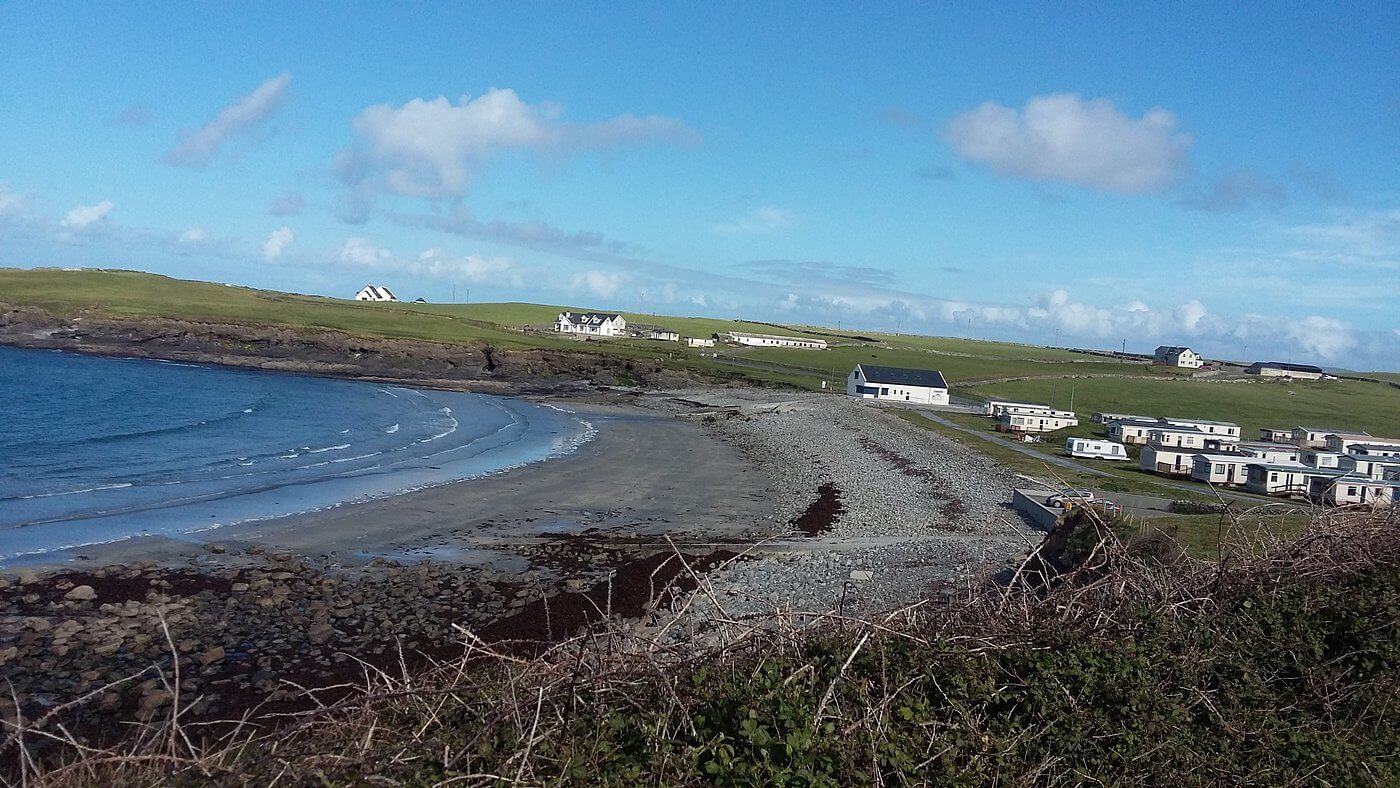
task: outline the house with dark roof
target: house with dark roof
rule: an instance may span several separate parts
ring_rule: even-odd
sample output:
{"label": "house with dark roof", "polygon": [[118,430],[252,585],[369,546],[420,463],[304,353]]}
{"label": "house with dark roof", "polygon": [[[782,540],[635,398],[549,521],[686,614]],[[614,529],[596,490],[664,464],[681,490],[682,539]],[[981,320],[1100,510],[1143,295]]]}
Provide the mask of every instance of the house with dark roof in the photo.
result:
{"label": "house with dark roof", "polygon": [[1197,369],[1204,365],[1204,359],[1188,347],[1180,346],[1160,346],[1155,349],[1153,363],[1158,365]]}
{"label": "house with dark roof", "polygon": [[386,287],[372,284],[368,284],[356,294],[355,300],[362,301],[387,302],[394,302],[398,301],[397,297]]}
{"label": "house with dark roof", "polygon": [[1277,362],[1256,362],[1245,369],[1244,373],[1266,377],[1280,377],[1294,379],[1307,379],[1314,380],[1322,378],[1327,374],[1318,366]]}
{"label": "house with dark roof", "polygon": [[847,385],[847,395],[858,398],[932,405],[947,405],[949,401],[948,385],[940,371],[858,364],[848,376]]}
{"label": "house with dark roof", "polygon": [[584,335],[618,337],[627,335],[627,321],[618,313],[582,313],[576,314],[566,311],[558,315],[555,325],[555,331]]}

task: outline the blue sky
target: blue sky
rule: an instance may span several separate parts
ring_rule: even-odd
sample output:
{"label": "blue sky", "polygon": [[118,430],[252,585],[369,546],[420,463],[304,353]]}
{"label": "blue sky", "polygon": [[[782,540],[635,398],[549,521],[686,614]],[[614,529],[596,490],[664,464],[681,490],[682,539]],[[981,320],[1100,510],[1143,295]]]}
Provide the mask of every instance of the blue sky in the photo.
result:
{"label": "blue sky", "polygon": [[1189,344],[1210,355],[1400,370],[1400,4],[1124,4],[1121,8],[835,4],[390,5],[348,4],[83,4],[14,2],[0,6],[0,266],[109,266],[346,297],[370,280],[427,299],[518,300],[1104,347]]}

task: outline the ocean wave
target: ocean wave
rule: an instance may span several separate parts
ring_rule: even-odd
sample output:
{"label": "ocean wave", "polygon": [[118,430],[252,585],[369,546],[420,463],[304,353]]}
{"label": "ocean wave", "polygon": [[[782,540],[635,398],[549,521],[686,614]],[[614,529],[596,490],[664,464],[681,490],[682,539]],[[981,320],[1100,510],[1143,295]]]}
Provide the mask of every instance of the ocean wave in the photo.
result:
{"label": "ocean wave", "polygon": [[0,500],[24,500],[65,496],[133,487],[132,483],[114,483],[78,489],[54,492],[42,493],[0,498]]}
{"label": "ocean wave", "polygon": [[331,451],[342,450],[350,447],[352,444],[342,444],[338,445],[314,449],[310,449],[306,450],[306,453],[315,454]]}
{"label": "ocean wave", "polygon": [[398,432],[400,428],[400,424],[396,423],[384,429],[387,434],[394,434]]}

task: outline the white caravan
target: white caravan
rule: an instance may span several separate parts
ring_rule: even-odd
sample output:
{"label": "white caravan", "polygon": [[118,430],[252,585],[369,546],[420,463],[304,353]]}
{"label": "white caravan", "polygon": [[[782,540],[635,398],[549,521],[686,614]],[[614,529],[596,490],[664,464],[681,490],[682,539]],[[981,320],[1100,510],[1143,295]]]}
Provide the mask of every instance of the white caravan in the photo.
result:
{"label": "white caravan", "polygon": [[1065,453],[1071,457],[1116,460],[1128,460],[1124,446],[1117,442],[1084,438],[1071,437],[1066,439],[1065,448]]}

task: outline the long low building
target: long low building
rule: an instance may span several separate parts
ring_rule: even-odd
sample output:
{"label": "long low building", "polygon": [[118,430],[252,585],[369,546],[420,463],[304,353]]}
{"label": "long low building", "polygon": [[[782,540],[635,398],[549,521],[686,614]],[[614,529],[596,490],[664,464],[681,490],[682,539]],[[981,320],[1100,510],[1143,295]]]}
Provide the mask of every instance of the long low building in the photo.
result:
{"label": "long low building", "polygon": [[1049,404],[1000,400],[987,400],[984,404],[984,414],[993,417],[999,417],[1004,412],[1013,408],[1023,413],[1052,413],[1056,411]]}
{"label": "long low building", "polygon": [[940,371],[858,364],[847,377],[847,395],[858,398],[935,405],[946,405],[950,402],[948,385]]}
{"label": "long low building", "polygon": [[1161,421],[1174,426],[1193,427],[1210,436],[1226,440],[1241,440],[1241,429],[1239,425],[1231,422],[1174,417],[1163,417]]}
{"label": "long low building", "polygon": [[1247,480],[1246,466],[1257,463],[1256,459],[1236,454],[1196,454],[1193,458],[1191,477],[1194,480],[1213,484],[1244,485]]}
{"label": "long low building", "polygon": [[1258,375],[1262,377],[1276,377],[1314,380],[1323,378],[1326,374],[1324,370],[1316,366],[1278,362],[1257,362],[1244,369],[1245,374]]}
{"label": "long low building", "polygon": [[1150,439],[1151,431],[1162,426],[1160,420],[1135,420],[1123,419],[1108,422],[1105,429],[1105,435],[1109,438],[1127,444],[1146,444]]}
{"label": "long low building", "polygon": [[1247,465],[1245,488],[1251,492],[1262,495],[1296,497],[1304,497],[1310,495],[1310,483],[1313,478],[1334,478],[1338,473],[1330,471],[1324,471],[1294,462],[1277,463],[1255,462]]}
{"label": "long low building", "polygon": [[1142,448],[1139,457],[1139,466],[1142,470],[1165,475],[1188,476],[1192,473],[1193,458],[1199,450],[1176,447],[1170,447],[1149,443]]}
{"label": "long low building", "polygon": [[1368,505],[1380,507],[1393,505],[1400,496],[1400,482],[1349,478],[1345,477],[1329,478],[1314,475],[1309,481],[1309,498],[1318,503],[1337,506],[1360,505]]}
{"label": "long low building", "polygon": [[828,343],[824,340],[794,336],[736,332],[727,332],[717,336],[724,341],[742,346],[763,347],[775,347],[809,349],[827,349]]}

